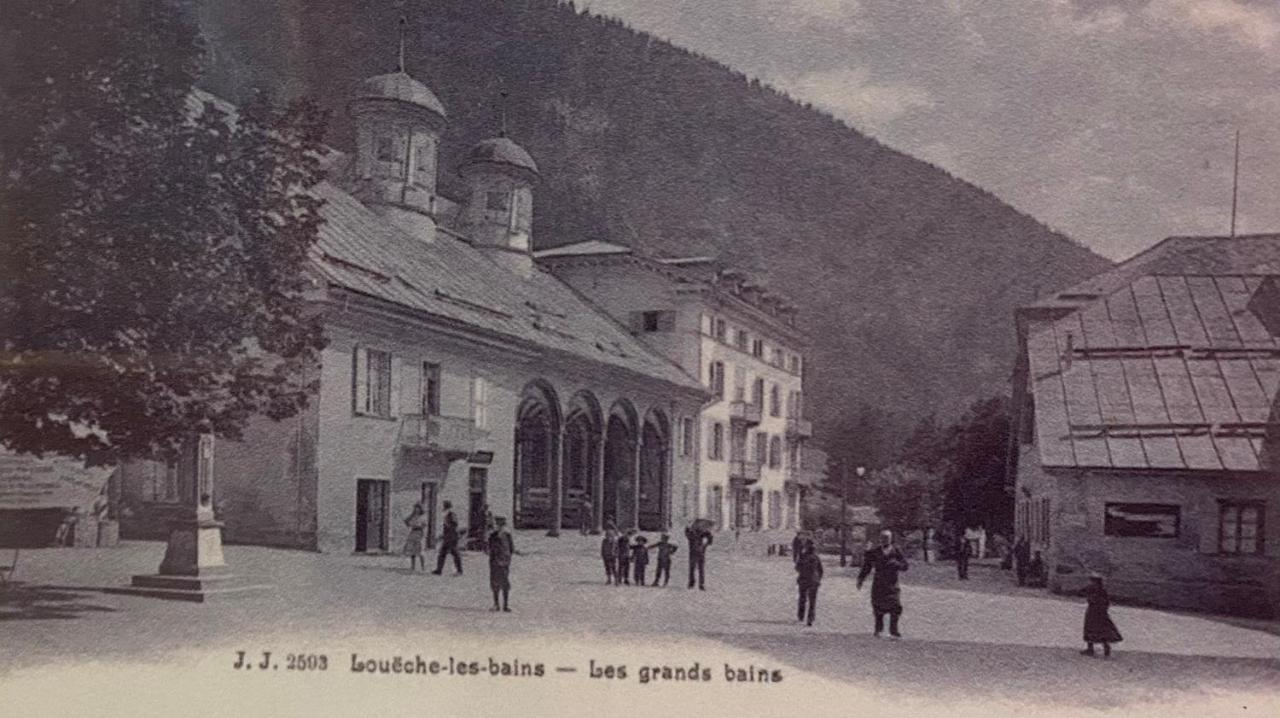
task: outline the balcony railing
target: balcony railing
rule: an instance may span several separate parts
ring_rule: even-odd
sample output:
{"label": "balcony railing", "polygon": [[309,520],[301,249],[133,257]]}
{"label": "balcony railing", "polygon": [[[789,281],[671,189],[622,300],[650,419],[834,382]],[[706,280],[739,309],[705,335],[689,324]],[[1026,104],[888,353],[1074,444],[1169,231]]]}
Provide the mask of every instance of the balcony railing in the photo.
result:
{"label": "balcony railing", "polygon": [[729,477],[732,482],[736,482],[740,484],[753,484],[759,481],[761,473],[761,465],[753,461],[737,459],[730,462],[729,471]]}
{"label": "balcony railing", "polygon": [[399,449],[406,450],[426,451],[458,458],[489,450],[487,445],[488,433],[476,427],[470,417],[416,415],[403,415],[398,440]]}
{"label": "balcony railing", "polygon": [[813,434],[813,428],[812,421],[806,419],[794,417],[787,418],[787,426],[786,430],[788,438],[792,440],[799,440],[811,438]]}
{"label": "balcony railing", "polygon": [[740,400],[736,400],[730,403],[729,408],[730,419],[731,423],[739,423],[747,425],[756,425],[760,423],[762,416],[762,409],[761,405]]}

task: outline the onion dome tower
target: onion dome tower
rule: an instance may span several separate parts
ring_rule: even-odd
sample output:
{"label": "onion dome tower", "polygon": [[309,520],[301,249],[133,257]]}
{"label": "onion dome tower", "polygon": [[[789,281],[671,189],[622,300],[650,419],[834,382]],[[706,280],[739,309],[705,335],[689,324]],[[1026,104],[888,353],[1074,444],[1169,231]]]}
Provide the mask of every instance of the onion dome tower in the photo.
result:
{"label": "onion dome tower", "polygon": [[458,170],[464,181],[466,195],[460,221],[463,230],[477,247],[492,251],[493,259],[526,272],[532,267],[533,188],[540,178],[537,166],[529,153],[506,136],[505,125],[498,137],[481,141],[471,149]]}

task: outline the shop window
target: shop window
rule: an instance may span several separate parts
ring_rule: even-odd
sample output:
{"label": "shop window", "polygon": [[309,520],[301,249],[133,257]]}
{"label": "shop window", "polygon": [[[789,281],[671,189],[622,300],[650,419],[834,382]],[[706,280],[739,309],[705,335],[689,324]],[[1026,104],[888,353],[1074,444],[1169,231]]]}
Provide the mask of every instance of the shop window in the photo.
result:
{"label": "shop window", "polygon": [[1138,503],[1107,503],[1105,507],[1104,532],[1106,536],[1123,537],[1173,538],[1179,536],[1180,520],[1180,507],[1175,505]]}

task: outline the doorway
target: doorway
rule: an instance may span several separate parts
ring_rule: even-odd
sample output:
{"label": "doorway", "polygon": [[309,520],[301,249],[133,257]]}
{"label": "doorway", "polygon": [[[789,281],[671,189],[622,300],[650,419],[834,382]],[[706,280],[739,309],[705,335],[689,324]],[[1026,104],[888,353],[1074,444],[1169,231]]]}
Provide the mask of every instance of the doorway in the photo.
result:
{"label": "doorway", "polygon": [[356,542],[355,549],[357,553],[384,552],[388,550],[389,481],[373,479],[357,479],[356,524]]}
{"label": "doorway", "polygon": [[420,500],[424,511],[428,518],[428,525],[426,531],[426,548],[435,548],[437,534],[437,503],[439,488],[439,484],[431,482],[422,482],[421,487],[421,496]]}
{"label": "doorway", "polygon": [[469,502],[468,507],[468,537],[474,541],[482,541],[486,539],[487,479],[487,469],[483,467],[471,467],[469,472],[468,489]]}

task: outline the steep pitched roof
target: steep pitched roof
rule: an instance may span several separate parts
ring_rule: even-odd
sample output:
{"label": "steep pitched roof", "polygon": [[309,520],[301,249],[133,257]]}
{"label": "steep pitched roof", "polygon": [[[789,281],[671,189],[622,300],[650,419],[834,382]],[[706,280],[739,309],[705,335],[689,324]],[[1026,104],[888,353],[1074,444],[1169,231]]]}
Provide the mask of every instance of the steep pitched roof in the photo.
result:
{"label": "steep pitched roof", "polygon": [[1277,439],[1272,410],[1280,385],[1280,340],[1265,328],[1248,303],[1270,276],[1280,275],[1280,235],[1241,238],[1173,238],[1126,263],[1065,292],[1077,304],[1064,317],[1032,319],[1027,328],[1027,357],[1035,405],[1036,443],[1042,465],[1056,467],[1257,471],[1269,465],[1265,450]]}
{"label": "steep pitched roof", "polygon": [[328,181],[316,187],[316,194],[324,200],[324,222],[313,255],[313,265],[329,283],[443,319],[459,322],[545,350],[562,352],[688,389],[703,390],[700,383],[635,339],[629,332],[546,271],[536,267],[525,277],[502,267],[467,242],[442,232],[431,245],[409,236]]}

